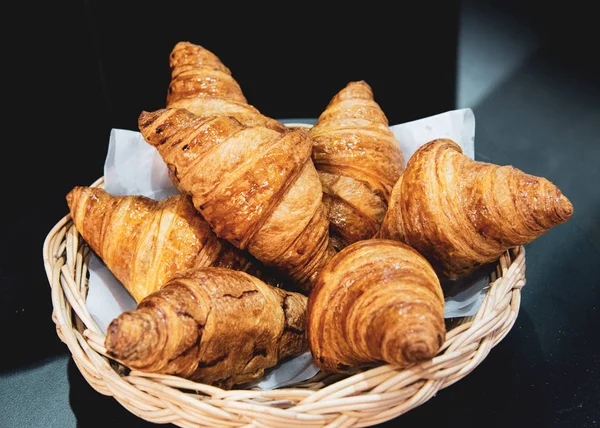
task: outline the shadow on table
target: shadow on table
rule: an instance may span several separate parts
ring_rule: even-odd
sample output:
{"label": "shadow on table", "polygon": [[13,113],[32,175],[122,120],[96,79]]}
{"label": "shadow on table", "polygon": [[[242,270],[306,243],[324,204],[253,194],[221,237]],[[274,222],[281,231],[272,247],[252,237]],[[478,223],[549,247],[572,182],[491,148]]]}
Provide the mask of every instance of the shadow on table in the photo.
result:
{"label": "shadow on table", "polygon": [[544,385],[539,383],[540,373],[544,373],[547,369],[540,343],[530,316],[521,308],[516,323],[508,334],[472,372],[451,386],[441,390],[430,400],[393,420],[377,425],[379,427],[391,427],[400,424],[406,428],[411,427],[442,426],[446,428],[461,428],[533,426],[545,426],[545,396]]}
{"label": "shadow on table", "polygon": [[[104,427],[130,427],[128,428],[156,427],[157,425],[140,418],[129,411],[124,407],[112,396],[106,396],[96,391],[87,381],[83,376],[71,357],[68,366],[68,379],[70,387],[69,396],[70,405],[77,420],[77,428]],[[169,427],[174,425],[163,425],[159,426]]]}

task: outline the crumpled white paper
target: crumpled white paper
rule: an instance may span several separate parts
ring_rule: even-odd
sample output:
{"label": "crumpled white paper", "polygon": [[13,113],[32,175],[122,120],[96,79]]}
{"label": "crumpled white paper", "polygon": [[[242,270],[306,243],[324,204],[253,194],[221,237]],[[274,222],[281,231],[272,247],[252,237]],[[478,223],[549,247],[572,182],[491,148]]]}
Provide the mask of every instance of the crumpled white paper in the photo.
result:
{"label": "crumpled white paper", "polygon": [[104,187],[106,191],[114,195],[142,195],[158,200],[176,194],[177,191],[170,180],[167,167],[155,148],[145,141],[140,132],[120,129],[112,129],[110,134],[108,151],[104,169],[105,182]]}
{"label": "crumpled white paper", "polygon": [[439,138],[447,138],[451,139],[460,145],[464,154],[474,159],[475,118],[472,109],[466,108],[446,112],[413,121],[395,125],[390,127],[399,142],[406,162],[410,158],[415,151],[422,145],[432,140]]}
{"label": "crumpled white paper", "polygon": [[[104,189],[114,195],[142,195],[155,199],[160,199],[178,193],[168,176],[167,168],[156,149],[145,141],[139,132],[114,128],[110,133],[109,146],[104,171]],[[475,122],[473,113],[469,108],[451,111],[390,127],[400,143],[406,162],[418,147],[436,138],[450,138],[459,144],[467,156],[474,157],[474,130]],[[136,302],[100,259],[92,253],[89,262],[89,290],[86,303],[88,310],[104,334],[110,322],[124,311],[136,308]],[[488,276],[478,271],[468,277],[445,285],[447,292],[444,317],[448,318],[474,315],[483,300],[489,280]],[[309,379],[319,372],[309,351],[266,371],[263,377],[249,386],[267,390],[281,387]]]}

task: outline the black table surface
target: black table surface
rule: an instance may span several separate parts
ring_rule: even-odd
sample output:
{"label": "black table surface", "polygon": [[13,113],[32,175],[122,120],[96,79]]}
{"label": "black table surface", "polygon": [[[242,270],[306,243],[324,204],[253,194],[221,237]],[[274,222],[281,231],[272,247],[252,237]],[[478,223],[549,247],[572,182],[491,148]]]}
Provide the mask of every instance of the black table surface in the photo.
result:
{"label": "black table surface", "polygon": [[[476,118],[476,159],[513,166],[553,181],[574,204],[574,215],[568,223],[558,226],[526,246],[527,283],[523,290],[519,315],[511,331],[470,374],[420,406],[381,426],[423,427],[437,423],[449,427],[600,427],[600,280],[595,269],[600,257],[600,91],[598,67],[590,53],[596,50],[591,31],[569,32],[544,43],[521,67],[472,108]],[[93,108],[115,95],[94,86],[97,79],[86,81],[82,74],[94,75],[98,69],[92,58],[80,54],[81,44],[66,42],[76,39],[83,27],[44,24],[53,46],[46,44],[39,62],[31,60],[36,44],[19,43],[16,65],[23,59],[25,78],[15,77],[8,89],[18,102],[13,109],[5,151],[4,182],[9,184],[4,202],[0,266],[2,341],[0,372],[0,426],[80,427],[97,426],[155,426],[131,414],[112,397],[98,394],[81,375],[64,344],[58,339],[51,317],[50,289],[43,271],[42,244],[51,227],[67,212],[63,197],[74,184],[90,184],[101,175],[110,126],[134,129],[134,122],[126,118],[140,106],[121,107],[113,98],[114,112]],[[419,112],[400,109],[393,112],[392,124],[454,108],[452,96],[419,105]],[[313,112],[308,109],[292,117],[315,117],[328,96],[323,97]],[[146,36],[155,25],[145,27],[142,19],[135,28]],[[278,114],[265,105],[266,113],[282,118],[290,117],[288,113]],[[248,92],[257,97],[260,90],[245,82]],[[126,98],[127,87],[119,87],[119,101]],[[61,60],[74,67],[57,72]],[[50,102],[67,95],[67,103]],[[26,85],[30,91],[23,97],[20,91]],[[53,81],[45,81],[45,73],[51,73]],[[143,96],[139,86],[133,95]],[[383,107],[391,107],[391,101],[383,101]],[[151,60],[154,68],[162,59]],[[109,42],[104,48],[115,48]]]}

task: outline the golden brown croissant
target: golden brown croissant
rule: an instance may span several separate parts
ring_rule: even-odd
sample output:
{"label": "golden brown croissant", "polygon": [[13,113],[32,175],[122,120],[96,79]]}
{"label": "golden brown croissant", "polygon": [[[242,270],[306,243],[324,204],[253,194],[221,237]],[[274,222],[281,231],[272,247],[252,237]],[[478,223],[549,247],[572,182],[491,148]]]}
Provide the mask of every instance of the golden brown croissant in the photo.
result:
{"label": "golden brown croissant", "polygon": [[158,201],[142,196],[113,196],[101,188],[76,186],[68,193],[66,198],[75,227],[90,247],[103,261],[108,268],[138,302],[157,289],[180,271],[189,267],[220,266],[247,271],[257,276],[263,276],[264,267],[250,255],[236,248],[226,241],[218,239],[208,224],[196,210],[187,196],[177,195]]}
{"label": "golden brown croissant", "polygon": [[351,243],[375,236],[379,229],[385,213],[390,192],[404,168],[404,158],[398,142],[389,127],[387,118],[380,107],[374,100],[372,89],[365,81],[355,81],[350,83],[333,97],[310,131],[314,141],[312,156],[322,184],[324,193],[323,200],[328,209],[328,217],[330,221],[330,234],[333,245],[338,250]]}
{"label": "golden brown croissant", "polygon": [[107,353],[130,368],[149,372],[175,375],[206,383],[228,388],[235,384],[248,382],[263,375],[266,368],[272,367],[285,358],[296,356],[308,350],[305,331],[306,296],[273,287],[246,273],[225,268],[209,267],[188,270],[173,278],[159,290],[146,297],[134,310],[123,313],[112,321],[108,327],[105,342]]}
{"label": "golden brown croissant", "polygon": [[169,62],[171,70],[171,81],[168,89],[166,106],[170,108],[185,108],[199,116],[227,115],[232,116],[248,126],[263,126],[281,131],[285,130],[285,125],[278,121],[261,114],[256,108],[248,103],[239,85],[229,70],[216,55],[202,46],[185,41],[181,41],[176,44],[170,54]]}
{"label": "golden brown croissant", "polygon": [[284,272],[307,291],[316,274],[335,252],[330,242],[326,209],[322,202],[322,188],[311,158],[312,142],[308,130],[299,128],[282,133],[263,127],[247,127],[234,118],[225,116],[199,117],[184,109],[161,109],[153,112],[141,112],[138,123],[140,131],[147,142],[156,147],[172,174],[179,183],[179,187],[192,196],[194,205],[212,227],[217,236],[248,252],[264,263]]}
{"label": "golden brown croissant", "polygon": [[451,278],[456,278],[474,271],[478,266],[494,261],[509,248],[529,243],[553,227],[569,220],[573,212],[573,206],[557,187],[546,179],[527,174],[511,166],[500,166],[470,159],[453,140],[437,139],[426,144],[417,150],[409,160],[405,171],[393,189],[389,208],[382,225],[379,237],[400,240],[413,247],[427,258],[438,272]]}
{"label": "golden brown croissant", "polygon": [[351,369],[379,362],[383,362],[402,367],[432,358],[438,353],[445,339],[446,330],[443,316],[444,308],[444,298],[439,280],[431,265],[415,250],[398,241],[378,239],[368,239],[351,244],[337,253],[319,275],[308,300],[307,315],[307,333],[311,352],[318,367],[326,373],[337,372],[343,373]]}

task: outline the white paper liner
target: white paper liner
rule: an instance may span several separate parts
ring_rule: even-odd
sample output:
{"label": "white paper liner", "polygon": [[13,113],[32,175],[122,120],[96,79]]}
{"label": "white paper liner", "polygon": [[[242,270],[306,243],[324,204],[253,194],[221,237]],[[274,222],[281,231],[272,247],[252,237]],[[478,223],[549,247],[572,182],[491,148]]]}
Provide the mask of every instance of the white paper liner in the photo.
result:
{"label": "white paper liner", "polygon": [[[107,192],[114,195],[142,195],[155,199],[160,199],[178,193],[168,176],[167,168],[156,149],[145,141],[139,132],[114,128],[110,135],[108,151],[104,171],[104,187]],[[474,158],[474,141],[475,121],[473,112],[469,108],[450,111],[410,122],[390,126],[399,142],[404,155],[406,162],[418,147],[436,138],[449,138],[458,143],[469,157]],[[105,334],[109,323],[124,311],[131,310],[137,307],[135,301],[99,258],[91,253],[89,265],[89,291],[86,304],[90,313]],[[484,298],[490,277],[479,271],[461,280],[445,283],[446,296],[444,317],[448,318],[470,316],[474,315]],[[309,351],[266,371],[262,378],[250,385],[265,390],[281,387],[309,379],[319,372]]]}

